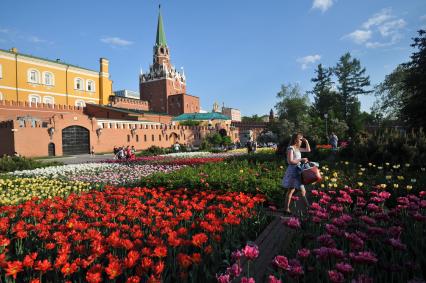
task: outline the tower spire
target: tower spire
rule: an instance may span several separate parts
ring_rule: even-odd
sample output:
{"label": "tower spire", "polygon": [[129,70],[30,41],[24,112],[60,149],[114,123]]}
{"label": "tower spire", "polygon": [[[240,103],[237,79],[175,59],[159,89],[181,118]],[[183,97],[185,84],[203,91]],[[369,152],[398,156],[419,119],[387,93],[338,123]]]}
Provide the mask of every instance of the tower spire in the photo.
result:
{"label": "tower spire", "polygon": [[162,17],[161,14],[161,5],[159,5],[159,10],[158,21],[156,39],[156,46],[167,46],[167,44],[164,30]]}

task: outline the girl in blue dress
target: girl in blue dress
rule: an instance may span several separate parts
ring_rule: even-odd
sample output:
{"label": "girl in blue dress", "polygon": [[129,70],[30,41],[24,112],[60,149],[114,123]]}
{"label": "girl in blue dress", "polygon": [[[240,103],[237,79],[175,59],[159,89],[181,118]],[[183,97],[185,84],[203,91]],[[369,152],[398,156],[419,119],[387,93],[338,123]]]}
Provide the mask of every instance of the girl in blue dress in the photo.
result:
{"label": "girl in blue dress", "polygon": [[[284,208],[284,214],[291,214],[290,207],[291,199],[293,194],[296,190],[300,190],[303,201],[307,208],[309,204],[306,196],[306,191],[301,181],[301,175],[297,168],[297,164],[309,162],[307,158],[302,158],[301,155],[302,152],[309,152],[311,151],[309,143],[303,136],[300,132],[292,135],[289,145],[286,152],[286,155],[288,166],[282,181],[282,187],[287,190],[285,197]],[[304,144],[304,147],[301,145]]]}

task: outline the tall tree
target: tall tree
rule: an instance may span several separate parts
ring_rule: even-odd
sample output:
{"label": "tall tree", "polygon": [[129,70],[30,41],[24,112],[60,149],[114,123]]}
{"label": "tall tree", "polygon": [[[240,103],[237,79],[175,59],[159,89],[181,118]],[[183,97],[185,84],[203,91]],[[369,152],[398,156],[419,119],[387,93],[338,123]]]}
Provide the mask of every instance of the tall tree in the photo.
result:
{"label": "tall tree", "polygon": [[357,97],[361,94],[368,94],[372,92],[364,88],[370,85],[369,76],[365,76],[366,69],[361,67],[361,64],[359,60],[351,57],[350,53],[347,53],[342,56],[334,69],[334,72],[339,82],[338,89],[338,96],[341,108],[340,118],[343,118],[349,127],[352,135],[359,129],[358,116],[360,112],[360,104]]}
{"label": "tall tree", "polygon": [[323,114],[333,112],[340,112],[338,108],[339,104],[337,100],[337,95],[332,89],[333,83],[331,78],[332,74],[332,68],[324,68],[320,63],[315,71],[316,77],[311,79],[312,82],[315,83],[313,90],[308,93],[314,94],[314,102],[312,106],[312,110],[317,116],[322,117]]}
{"label": "tall tree", "polygon": [[374,113],[378,114],[382,114],[384,119],[395,120],[400,119],[402,114],[401,113],[403,106],[403,98],[407,96],[405,81],[408,71],[407,65],[401,64],[390,74],[386,76],[384,81],[376,86],[375,89],[376,100],[372,109]]}
{"label": "tall tree", "polygon": [[297,125],[308,113],[309,107],[309,99],[307,95],[302,93],[299,84],[289,84],[287,85],[282,85],[280,92],[277,93],[277,97],[279,101],[275,106],[280,120],[285,119]]}
{"label": "tall tree", "polygon": [[418,30],[419,37],[414,38],[414,43],[410,45],[419,50],[411,55],[411,61],[404,65],[409,69],[405,80],[406,94],[403,100],[404,105],[402,108],[403,115],[406,121],[411,127],[416,128],[421,127],[426,128],[426,112],[424,108],[426,104],[426,30]]}

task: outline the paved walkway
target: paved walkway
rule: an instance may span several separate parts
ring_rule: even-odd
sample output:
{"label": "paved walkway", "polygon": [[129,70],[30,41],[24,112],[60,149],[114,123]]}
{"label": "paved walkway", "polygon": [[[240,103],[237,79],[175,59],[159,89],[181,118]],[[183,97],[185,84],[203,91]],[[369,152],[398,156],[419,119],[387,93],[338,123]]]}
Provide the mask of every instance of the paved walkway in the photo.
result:
{"label": "paved walkway", "polygon": [[61,157],[57,158],[53,158],[39,159],[41,161],[56,161],[61,162],[65,164],[78,164],[82,163],[95,162],[108,159],[113,159],[113,153],[109,154],[96,155],[93,157],[90,156],[90,154],[77,155],[73,156]]}
{"label": "paved walkway", "polygon": [[[255,279],[255,282],[267,282],[267,277],[272,266],[272,262],[275,256],[281,254],[290,245],[293,238],[298,232],[287,227],[282,223],[284,218],[288,218],[288,216],[284,216],[282,212],[274,211],[267,211],[267,214],[274,217],[272,221],[259,236],[255,241],[255,243],[259,248],[260,253],[258,257],[250,266],[250,270],[249,275]],[[300,215],[305,209],[300,198],[299,200],[295,202],[296,207],[292,206],[292,210],[296,217],[299,217]],[[243,259],[241,263],[243,269],[240,276],[232,281],[232,283],[236,283],[240,281],[243,276],[247,276],[247,261]]]}

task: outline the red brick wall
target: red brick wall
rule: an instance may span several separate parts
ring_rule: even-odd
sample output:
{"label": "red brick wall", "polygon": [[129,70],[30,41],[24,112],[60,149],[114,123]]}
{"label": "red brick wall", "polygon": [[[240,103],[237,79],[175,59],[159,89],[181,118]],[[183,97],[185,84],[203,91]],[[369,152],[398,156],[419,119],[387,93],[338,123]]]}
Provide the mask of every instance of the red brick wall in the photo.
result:
{"label": "red brick wall", "polygon": [[186,94],[178,94],[176,95],[172,95],[168,97],[169,110],[169,114],[175,116],[182,115],[180,114],[187,113],[198,113],[200,109],[199,104],[199,97],[194,96]]}
{"label": "red brick wall", "polygon": [[177,116],[183,113],[184,98],[184,94],[175,94],[177,95],[172,95],[168,97],[169,112],[167,113],[170,115]]}
{"label": "red brick wall", "polygon": [[167,79],[161,79],[159,80],[144,82],[140,84],[140,99],[149,102],[151,111],[163,113],[167,113]]}
{"label": "red brick wall", "polygon": [[143,101],[143,100],[114,96],[110,96],[109,100],[111,104],[111,106],[120,108],[129,109],[134,109],[138,110],[149,111],[149,105],[148,101]]}
{"label": "red brick wall", "polygon": [[31,105],[27,102],[22,102],[8,101],[0,100],[0,121],[16,119],[16,117],[21,116],[31,116],[36,117],[40,119],[47,119],[51,117],[56,114],[67,113],[72,113],[83,114],[83,108],[81,107],[62,105],[51,105],[40,103],[36,105]]}
{"label": "red brick wall", "polygon": [[199,97],[189,95],[185,94],[183,98],[184,98],[184,105],[183,113],[198,113],[200,109],[199,102]]}
{"label": "red brick wall", "polygon": [[150,110],[154,112],[165,113],[172,114],[168,109],[169,104],[168,97],[171,96],[184,93],[186,92],[186,88],[185,84],[179,81],[175,81],[168,79],[160,79],[158,80],[143,82],[140,85],[140,99],[143,100],[149,101],[150,105]]}
{"label": "red brick wall", "polygon": [[[124,121],[121,123],[105,123],[100,126],[95,118],[91,119],[84,115],[73,113],[55,115],[55,116],[49,120],[49,124],[45,127],[41,127],[41,123],[36,123],[34,128],[30,123],[25,123],[22,128],[17,120],[9,122],[0,123],[0,155],[5,154],[11,154],[15,151],[24,156],[31,157],[39,157],[48,155],[48,147],[49,143],[54,143],[56,155],[60,157],[63,153],[62,148],[62,130],[67,127],[77,125],[85,128],[89,130],[90,146],[94,146],[95,152],[112,152],[113,146],[134,145],[137,150],[145,149],[153,145],[161,147],[169,147],[177,141],[182,144],[188,144],[199,145],[202,138],[206,136],[210,131],[219,131],[221,127],[217,126],[213,130],[206,127],[196,127],[161,125],[142,125],[132,124],[132,121]],[[230,129],[229,126],[223,126],[234,142],[239,133]],[[54,134],[50,138],[48,130],[51,126],[55,128]],[[98,127],[102,129],[99,135],[97,131]]]}

